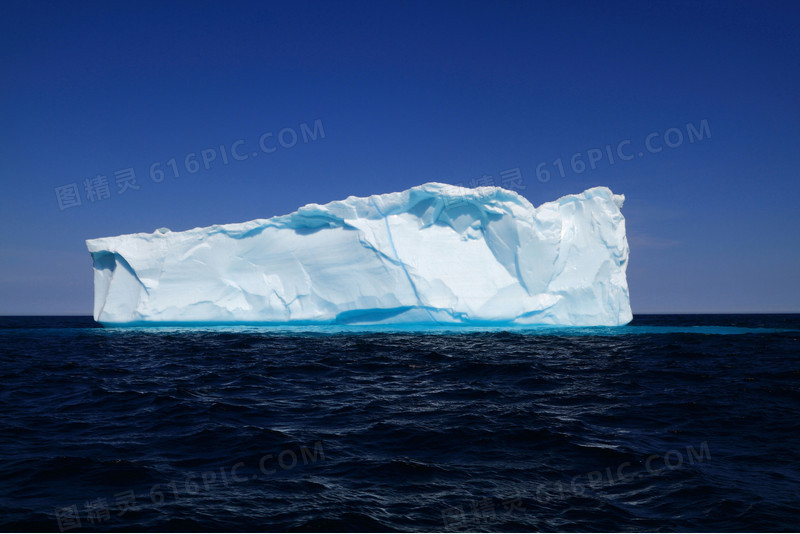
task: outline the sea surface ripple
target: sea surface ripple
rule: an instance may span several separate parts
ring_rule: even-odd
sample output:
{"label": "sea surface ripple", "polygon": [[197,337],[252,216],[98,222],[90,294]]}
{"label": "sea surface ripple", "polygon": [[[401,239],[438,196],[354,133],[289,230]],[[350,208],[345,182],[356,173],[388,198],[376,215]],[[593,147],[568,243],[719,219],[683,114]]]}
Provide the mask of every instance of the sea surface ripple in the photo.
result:
{"label": "sea surface ripple", "polygon": [[799,315],[637,316],[631,326],[618,329],[387,331],[338,329],[213,328],[103,329],[87,317],[0,317],[0,527],[4,530],[71,531],[110,530],[163,531],[575,531],[795,531],[800,523],[800,321]]}

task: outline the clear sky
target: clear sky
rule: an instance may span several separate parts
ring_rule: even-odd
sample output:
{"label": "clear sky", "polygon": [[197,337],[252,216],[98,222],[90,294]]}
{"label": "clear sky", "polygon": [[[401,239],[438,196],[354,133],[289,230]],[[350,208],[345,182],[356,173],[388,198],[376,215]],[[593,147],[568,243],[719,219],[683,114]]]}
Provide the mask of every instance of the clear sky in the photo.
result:
{"label": "clear sky", "polygon": [[173,231],[289,213],[304,204],[402,190],[428,181],[498,185],[519,170],[518,190],[535,205],[600,184],[627,196],[624,208],[631,250],[628,274],[633,312],[800,312],[800,2],[311,2],[31,2],[1,3],[0,9],[0,314],[92,314],[93,278],[84,239],[170,227]]}

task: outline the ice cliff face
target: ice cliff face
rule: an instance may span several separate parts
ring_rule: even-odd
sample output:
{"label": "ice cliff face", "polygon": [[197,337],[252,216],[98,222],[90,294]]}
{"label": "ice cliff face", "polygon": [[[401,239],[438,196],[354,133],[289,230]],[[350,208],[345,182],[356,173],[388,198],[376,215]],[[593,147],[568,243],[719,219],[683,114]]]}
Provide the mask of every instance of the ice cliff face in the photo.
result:
{"label": "ice cliff face", "polygon": [[94,263],[94,319],[106,325],[177,323],[315,323],[354,324],[403,323],[489,324],[620,325],[632,320],[625,270],[629,252],[621,208],[624,198],[601,186],[535,207],[516,193],[496,187],[464,188],[430,182],[403,192],[305,206],[289,215],[177,232],[167,230],[87,240]]}

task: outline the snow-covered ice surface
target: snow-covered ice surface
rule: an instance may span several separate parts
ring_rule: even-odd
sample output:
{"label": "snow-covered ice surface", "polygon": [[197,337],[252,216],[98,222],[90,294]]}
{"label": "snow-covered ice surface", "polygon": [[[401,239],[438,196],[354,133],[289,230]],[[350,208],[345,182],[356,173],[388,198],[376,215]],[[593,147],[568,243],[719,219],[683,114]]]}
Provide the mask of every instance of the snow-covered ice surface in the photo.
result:
{"label": "snow-covered ice surface", "polygon": [[106,325],[217,324],[411,324],[617,326],[632,320],[626,276],[629,251],[621,209],[624,198],[601,186],[536,207],[515,192],[496,187],[465,188],[429,182],[402,192],[304,206],[289,215],[177,232],[161,229],[151,234],[141,233],[87,240],[94,263],[94,319]]}

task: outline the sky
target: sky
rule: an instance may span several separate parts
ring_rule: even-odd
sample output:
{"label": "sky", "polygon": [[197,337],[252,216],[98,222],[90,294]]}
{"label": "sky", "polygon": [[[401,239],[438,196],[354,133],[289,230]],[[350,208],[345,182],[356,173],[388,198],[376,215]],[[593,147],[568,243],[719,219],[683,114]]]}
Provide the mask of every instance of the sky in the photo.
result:
{"label": "sky", "polygon": [[623,208],[631,250],[628,277],[633,313],[800,312],[800,2],[440,2],[32,2],[0,3],[0,315],[92,314],[94,274],[85,239],[168,228],[174,231],[286,214],[303,205],[402,190],[430,181],[467,185],[509,185],[536,205],[601,184],[627,197]]}

